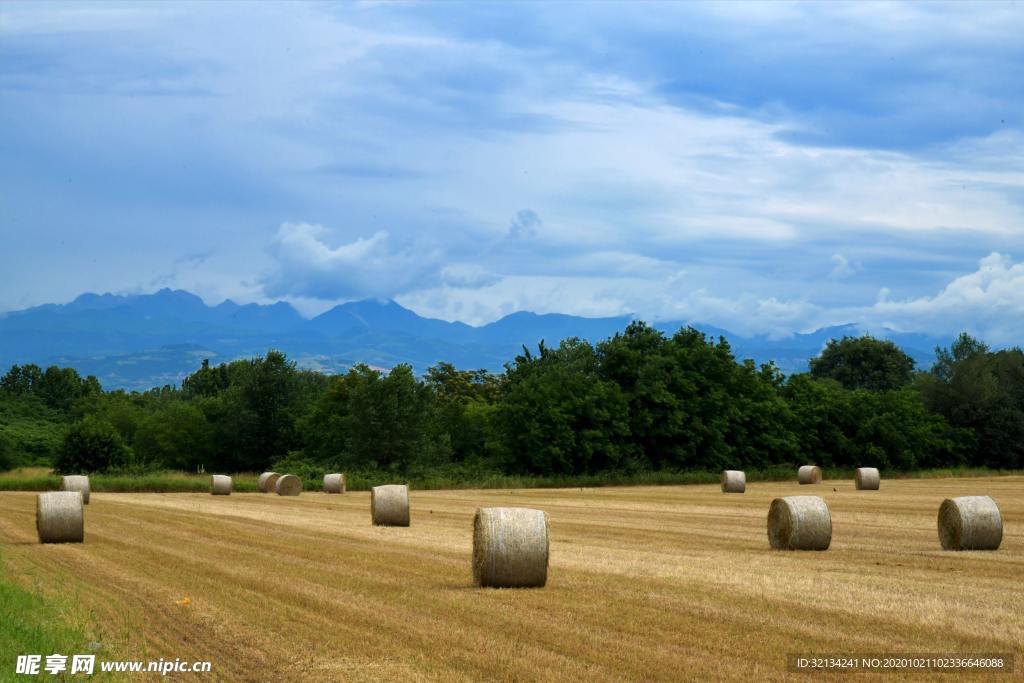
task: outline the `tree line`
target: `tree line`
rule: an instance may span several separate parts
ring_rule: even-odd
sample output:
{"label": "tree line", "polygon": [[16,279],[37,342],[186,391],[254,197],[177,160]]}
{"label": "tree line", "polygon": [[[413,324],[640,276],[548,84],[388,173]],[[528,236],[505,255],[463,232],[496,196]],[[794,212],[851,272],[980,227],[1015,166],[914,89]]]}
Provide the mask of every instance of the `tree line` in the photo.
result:
{"label": "tree line", "polygon": [[594,345],[574,337],[552,347],[525,348],[499,373],[462,369],[440,362],[418,378],[407,364],[386,372],[360,364],[337,376],[300,369],[281,352],[212,366],[206,361],[180,384],[142,392],[104,391],[94,377],[81,377],[72,368],[14,366],[0,380],[0,468],[21,464],[52,464],[58,472],[142,471],[164,469],[235,472],[274,468],[310,474],[331,470],[388,472],[411,475],[442,471],[536,475],[559,475],[757,468],[810,462],[833,467],[872,466],[892,470],[961,466],[1024,468],[1024,353],[1018,348],[995,351],[964,333],[948,348],[938,348],[933,368],[915,371],[914,361],[892,342],[865,336],[831,340],[804,372],[785,376],[773,365],[736,360],[725,338],[712,339],[689,327],[668,336],[639,321],[618,334]]}

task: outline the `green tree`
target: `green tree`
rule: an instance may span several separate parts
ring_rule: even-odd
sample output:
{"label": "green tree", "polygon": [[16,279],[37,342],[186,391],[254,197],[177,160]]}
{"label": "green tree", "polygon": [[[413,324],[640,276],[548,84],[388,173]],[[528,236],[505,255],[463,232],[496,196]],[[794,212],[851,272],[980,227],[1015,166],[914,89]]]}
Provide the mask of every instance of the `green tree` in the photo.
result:
{"label": "green tree", "polygon": [[200,396],[214,396],[227,389],[230,384],[230,375],[228,366],[223,363],[212,369],[208,358],[204,359],[199,370],[186,377],[182,383],[182,391],[187,398],[192,398]]}
{"label": "green tree", "polygon": [[616,382],[628,400],[631,454],[648,467],[659,469],[716,469],[746,466],[759,467],[791,457],[794,442],[789,427],[788,407],[778,394],[782,375],[770,364],[759,369],[750,361],[737,365],[728,342],[720,338],[717,345],[693,328],[682,329],[670,338],[639,321],[598,346],[603,377]]}
{"label": "green tree", "polygon": [[83,397],[102,393],[102,388],[98,380],[91,375],[83,379],[74,368],[61,368],[57,366],[51,366],[44,372],[37,365],[29,364],[22,366],[14,365],[0,380],[0,390],[9,395],[18,397],[35,396],[42,400],[49,407],[64,411],[69,410],[75,401]]}
{"label": "green tree", "polygon": [[970,433],[952,428],[943,418],[928,411],[919,393],[910,387],[881,392],[864,389],[849,390],[833,379],[816,380],[807,373],[790,376],[783,390],[793,415],[798,447],[795,452],[800,462],[812,462],[826,466],[851,467],[872,466],[884,469],[911,470],[922,467],[952,466],[963,464]]}
{"label": "green tree", "polygon": [[494,407],[500,383],[498,378],[484,370],[459,370],[449,363],[443,362],[429,368],[424,377],[425,384],[433,391],[435,399],[435,418],[441,431],[446,435],[451,447],[453,461],[459,462],[484,459],[492,449]]}
{"label": "green tree", "polygon": [[327,388],[301,423],[301,431],[307,439],[306,453],[314,462],[356,469],[382,469],[402,473],[439,464],[448,459],[449,446],[436,421],[434,398],[431,388],[416,380],[409,365],[398,365],[385,374],[361,364],[354,367],[344,376],[332,378]]}
{"label": "green tree", "polygon": [[133,444],[136,460],[154,467],[189,470],[213,462],[213,431],[202,410],[195,405],[182,401],[177,401],[144,417],[138,425]]}
{"label": "green tree", "polygon": [[948,349],[940,347],[935,347],[936,361],[931,370],[932,374],[944,382],[950,382],[953,378],[958,365],[974,357],[989,353],[989,347],[983,342],[973,337],[966,332],[961,332]]}
{"label": "green tree", "polygon": [[797,438],[797,447],[793,454],[793,459],[798,462],[812,462],[824,466],[846,465],[857,460],[859,456],[855,439],[858,406],[854,402],[855,394],[833,379],[816,380],[809,374],[801,373],[789,377],[782,392],[789,405],[793,418],[793,428]]}
{"label": "green tree", "polygon": [[42,378],[42,370],[36,364],[27,364],[23,366],[13,365],[0,380],[0,390],[15,396],[23,396],[33,393],[40,383]]}
{"label": "green tree", "polygon": [[71,412],[72,417],[79,419],[88,415],[92,415],[109,423],[116,428],[127,444],[131,444],[134,439],[138,426],[145,416],[148,408],[147,403],[152,403],[152,399],[147,400],[146,396],[136,393],[128,393],[122,390],[118,390],[106,393],[88,394],[77,401]]}
{"label": "green tree", "polygon": [[541,344],[536,357],[527,350],[508,366],[495,416],[505,466],[510,472],[542,475],[598,472],[637,466],[626,459],[629,430],[627,402],[618,384],[600,377],[598,356],[588,342],[569,338],[552,351]]}
{"label": "green tree", "polygon": [[0,430],[0,471],[5,471],[14,467],[15,461],[15,449],[14,440],[7,435],[4,430]]}
{"label": "green tree", "polygon": [[844,337],[840,340],[830,339],[820,355],[809,360],[810,375],[816,379],[835,379],[848,389],[864,389],[872,391],[884,391],[909,385],[913,377],[914,360],[891,341],[876,339],[870,336],[855,337]]}
{"label": "green tree", "polygon": [[946,418],[951,425],[970,430],[975,438],[970,464],[1000,468],[1024,468],[1024,353],[1018,347],[990,353],[987,346],[966,334],[961,334],[949,349],[937,349],[937,362],[930,373],[922,374],[918,379],[917,386],[928,408]]}
{"label": "green tree", "polygon": [[[856,435],[861,464],[864,457],[872,457],[876,466],[908,471],[920,468],[948,467],[964,464],[973,437],[969,431],[952,427],[942,416],[931,413],[927,410],[920,394],[912,388],[906,387],[901,389],[877,393],[858,391],[854,401],[862,407]],[[856,461],[851,460],[841,464],[858,466]]]}
{"label": "green tree", "polygon": [[207,363],[187,380],[189,385],[181,394],[190,398],[203,413],[212,431],[212,445],[209,467],[225,471],[256,471],[266,468],[298,446],[299,440],[296,430],[296,420],[304,411],[322,382],[311,380],[308,376],[314,374],[301,372],[282,352],[271,350],[263,357],[237,361],[211,369]]}
{"label": "green tree", "polygon": [[132,452],[115,428],[107,422],[92,416],[87,416],[69,427],[54,465],[55,472],[62,474],[103,472],[132,465]]}

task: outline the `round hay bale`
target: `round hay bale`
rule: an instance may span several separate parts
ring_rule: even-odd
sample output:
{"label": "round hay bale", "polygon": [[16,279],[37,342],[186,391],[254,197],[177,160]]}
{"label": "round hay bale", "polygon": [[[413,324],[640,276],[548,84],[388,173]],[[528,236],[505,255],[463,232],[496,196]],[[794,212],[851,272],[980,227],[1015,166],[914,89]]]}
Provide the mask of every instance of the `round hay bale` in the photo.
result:
{"label": "round hay bale", "polygon": [[89,477],[84,475],[69,475],[62,477],[61,485],[61,491],[77,491],[82,494],[83,504],[88,504],[90,496],[90,486]]}
{"label": "round hay bale", "polygon": [[225,475],[212,475],[211,486],[211,495],[230,495],[232,491],[233,485],[232,477]]}
{"label": "round hay bale", "polygon": [[84,498],[80,491],[42,492],[37,496],[37,531],[41,543],[81,543],[84,539]]}
{"label": "round hay bale", "polygon": [[257,478],[258,490],[262,493],[268,493],[276,490],[276,483],[281,475],[275,472],[264,472]]}
{"label": "round hay bale", "polygon": [[373,526],[391,526],[408,527],[410,523],[410,515],[408,489],[407,485],[384,485],[371,488],[371,513]]}
{"label": "round hay bale", "polygon": [[940,507],[938,515],[938,530],[940,542],[944,550],[996,550],[1000,546],[1003,533],[1003,526],[1001,514],[994,500],[987,496],[967,496],[944,500]]}
{"label": "round hay bale", "polygon": [[821,468],[815,465],[806,465],[800,467],[798,471],[798,481],[800,485],[815,484],[820,484],[822,480],[822,472]]}
{"label": "round hay bale", "polygon": [[473,575],[475,584],[482,587],[543,587],[546,583],[549,551],[547,517],[543,511],[526,508],[478,508],[474,518],[473,549]]}
{"label": "round hay bale", "polygon": [[323,489],[325,493],[341,494],[346,492],[346,475],[342,473],[334,473],[332,474],[325,474],[323,482]]}
{"label": "round hay bale", "polygon": [[791,496],[774,499],[771,503],[767,521],[770,546],[774,549],[799,550],[826,550],[830,545],[832,530],[830,511],[824,500],[817,496]]}
{"label": "round hay bale", "polygon": [[281,496],[298,496],[302,490],[302,482],[300,478],[295,475],[290,474],[286,474],[279,477],[276,482],[275,487],[276,493]]}
{"label": "round hay bale", "polygon": [[726,470],[721,473],[721,491],[727,493],[745,493],[745,475],[744,471]]}
{"label": "round hay bale", "polygon": [[880,487],[880,474],[878,468],[857,468],[855,471],[855,485],[857,490],[878,490]]}

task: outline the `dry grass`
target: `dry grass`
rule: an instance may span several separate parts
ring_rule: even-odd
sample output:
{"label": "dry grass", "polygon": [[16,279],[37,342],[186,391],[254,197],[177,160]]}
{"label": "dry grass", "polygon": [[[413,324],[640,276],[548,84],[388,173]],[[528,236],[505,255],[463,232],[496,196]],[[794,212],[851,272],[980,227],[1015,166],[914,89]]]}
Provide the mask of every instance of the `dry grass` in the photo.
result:
{"label": "dry grass", "polygon": [[[369,493],[333,496],[316,492],[289,498],[246,494],[218,497],[200,494],[102,494],[91,501],[85,545],[37,545],[34,493],[0,492],[0,532],[8,579],[63,593],[71,592],[105,629],[104,639],[126,657],[210,659],[219,681],[577,680],[784,679],[786,653],[1016,653],[1018,672],[1024,661],[1024,477],[888,481],[876,496],[855,492],[853,480],[827,481],[817,489],[832,510],[834,540],[825,553],[771,552],[764,526],[771,499],[808,491],[792,483],[750,483],[744,496],[723,496],[718,485],[680,487],[412,492],[412,527],[373,527],[367,514]],[[477,507],[535,507],[549,514],[551,551],[547,587],[528,590],[484,590],[473,587],[471,567],[473,516]],[[962,495],[992,495],[1006,522],[1003,543],[997,552],[944,552],[939,545],[935,516],[943,499]]]}

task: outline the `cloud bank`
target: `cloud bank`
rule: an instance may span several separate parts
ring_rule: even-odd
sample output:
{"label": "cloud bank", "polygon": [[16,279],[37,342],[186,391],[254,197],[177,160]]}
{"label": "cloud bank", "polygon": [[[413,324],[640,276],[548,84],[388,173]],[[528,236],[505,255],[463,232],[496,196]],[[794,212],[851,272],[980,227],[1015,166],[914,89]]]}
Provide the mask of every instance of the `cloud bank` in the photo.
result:
{"label": "cloud bank", "polygon": [[327,242],[330,233],[324,226],[305,223],[284,223],[279,228],[269,250],[274,262],[274,269],[260,281],[267,297],[299,297],[331,301],[367,297],[390,298],[412,290],[426,288],[440,283],[441,254],[412,244],[395,244],[386,231],[379,231],[370,236],[332,247]]}
{"label": "cloud bank", "polygon": [[189,288],[211,301],[288,299],[312,314],[345,299],[394,297],[423,314],[480,323],[517,309],[701,321],[742,332],[781,335],[839,321],[950,333],[966,328],[1011,341],[1019,335],[1018,262],[1024,255],[1024,13],[1013,4],[774,4],[667,3],[656,14],[629,3],[526,4],[270,3],[6,3],[0,29],[0,144],[4,149],[0,310],[69,299],[84,290],[126,291],[154,284]]}

